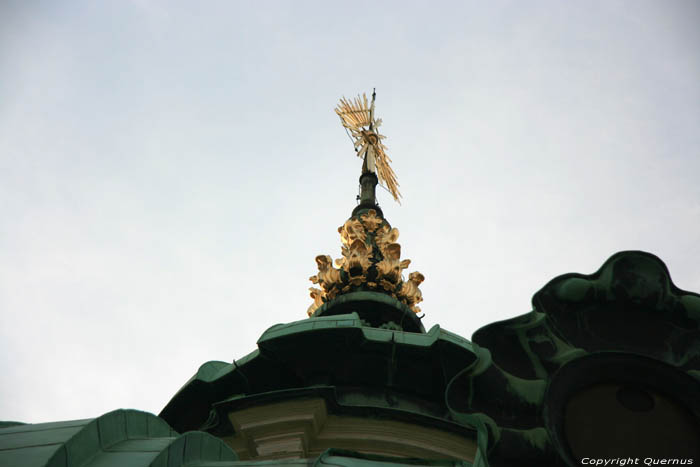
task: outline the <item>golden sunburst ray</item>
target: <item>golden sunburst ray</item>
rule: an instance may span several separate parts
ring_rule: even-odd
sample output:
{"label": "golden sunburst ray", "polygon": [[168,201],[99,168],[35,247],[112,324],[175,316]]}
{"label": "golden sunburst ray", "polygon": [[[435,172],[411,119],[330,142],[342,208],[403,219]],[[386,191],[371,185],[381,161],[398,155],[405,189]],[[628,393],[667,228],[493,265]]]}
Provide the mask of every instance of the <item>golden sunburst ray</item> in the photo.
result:
{"label": "golden sunburst ray", "polygon": [[340,117],[342,124],[349,132],[358,156],[364,160],[363,169],[371,172],[375,172],[379,180],[387,189],[399,204],[401,195],[398,189],[399,185],[395,174],[390,165],[391,161],[386,152],[388,148],[380,141],[387,138],[376,131],[382,123],[381,119],[374,119],[374,104],[375,96],[373,92],[371,104],[368,100],[365,93],[353,99],[341,98],[339,103],[335,109],[336,114]]}

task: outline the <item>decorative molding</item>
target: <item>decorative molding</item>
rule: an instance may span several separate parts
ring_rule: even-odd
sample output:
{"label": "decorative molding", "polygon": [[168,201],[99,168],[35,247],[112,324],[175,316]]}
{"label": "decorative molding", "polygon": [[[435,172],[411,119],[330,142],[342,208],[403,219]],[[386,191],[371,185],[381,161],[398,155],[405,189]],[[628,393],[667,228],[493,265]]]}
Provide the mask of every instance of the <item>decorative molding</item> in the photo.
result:
{"label": "decorative molding", "polygon": [[473,461],[476,450],[476,441],[456,434],[401,421],[332,414],[328,413],[325,400],[321,398],[297,399],[257,406],[230,412],[228,416],[237,434],[222,438],[243,460],[263,460],[313,458],[330,448],[346,449],[363,453],[406,458],[412,457],[427,459],[451,459]]}
{"label": "decorative molding", "polygon": [[[453,379],[446,395],[455,419],[462,422],[479,418],[489,429],[489,462],[495,465],[527,464],[532,465],[575,466],[589,433],[579,440],[569,438],[582,433],[567,427],[565,413],[586,414],[600,424],[619,425],[620,432],[627,430],[627,446],[640,446],[636,453],[626,448],[622,441],[610,443],[608,454],[616,451],[622,457],[644,457],[646,449],[641,440],[652,438],[655,428],[646,433],[639,432],[643,426],[653,427],[657,420],[666,420],[664,429],[683,444],[688,426],[695,426],[696,433],[700,433],[700,337],[700,295],[676,288],[663,262],[654,255],[637,250],[614,254],[592,275],[572,273],[554,278],[533,296],[533,311],[515,318],[491,324],[475,332],[472,339],[479,347],[488,349],[490,361],[480,357],[483,363],[479,370],[467,370]],[[639,404],[650,399],[657,402],[656,408],[624,417],[616,416],[629,410],[611,390],[597,391],[595,387],[613,387],[636,398]],[[663,448],[653,452],[665,452],[667,456],[682,456],[678,444],[662,443]],[[578,397],[594,405],[582,412]],[[606,437],[598,437],[597,445],[606,444]],[[617,410],[592,410],[607,405]],[[640,420],[633,426],[624,426],[630,420]],[[593,456],[594,449],[587,449],[585,454]],[[606,433],[603,428],[594,432]]]}
{"label": "decorative molding", "polygon": [[407,282],[403,280],[402,271],[410,265],[410,259],[401,260],[401,246],[397,241],[399,234],[398,229],[392,227],[372,208],[366,212],[352,217],[338,228],[342,243],[341,250],[342,257],[335,261],[336,269],[330,256],[320,255],[316,257],[319,273],[309,278],[312,283],[317,284],[322,288],[310,288],[310,296],[315,300],[306,312],[311,318],[323,303],[327,303],[340,295],[357,291],[376,291],[385,293],[397,299],[408,306],[415,313],[419,313],[420,309],[417,305],[423,300],[419,285],[426,279],[420,272],[412,272]]}

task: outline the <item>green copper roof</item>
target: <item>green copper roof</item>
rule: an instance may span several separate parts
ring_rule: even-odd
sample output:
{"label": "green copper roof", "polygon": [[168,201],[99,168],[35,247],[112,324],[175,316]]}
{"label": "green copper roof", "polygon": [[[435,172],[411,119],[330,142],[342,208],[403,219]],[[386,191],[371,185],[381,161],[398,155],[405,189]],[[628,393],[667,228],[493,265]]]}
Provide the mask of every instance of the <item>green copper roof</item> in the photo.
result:
{"label": "green copper roof", "polygon": [[304,466],[309,467],[332,466],[361,467],[381,466],[472,467],[469,462],[412,459],[364,454],[348,450],[328,449],[317,458],[259,461],[239,461],[235,453],[219,439],[202,432],[189,432],[179,436],[163,420],[151,414],[132,410],[117,410],[94,419],[36,424],[23,424],[16,422],[0,422],[0,465],[4,467],[234,467],[257,466]]}
{"label": "green copper roof", "polygon": [[238,460],[236,454],[220,440],[204,432],[191,432],[180,435],[169,427],[165,421],[151,414],[133,410],[116,410],[94,419],[49,423],[14,425],[0,429],[0,465],[10,467],[116,467],[133,466],[172,467],[202,465],[203,461],[209,462],[232,461]]}
{"label": "green copper roof", "polygon": [[477,362],[475,347],[466,339],[435,326],[425,334],[367,327],[356,312],[344,315],[325,316],[272,326],[260,337],[257,350],[232,364],[210,362],[202,366],[197,373],[173,398],[160,415],[179,431],[210,428],[209,416],[218,403],[244,396],[278,393],[282,396],[292,390],[315,387],[362,388],[368,395],[372,390],[393,391],[430,402],[443,408],[438,414],[434,411],[429,415],[449,418],[444,403],[444,391],[451,378],[461,370]]}
{"label": "green copper roof", "polygon": [[425,333],[425,329],[419,317],[405,304],[393,297],[385,293],[373,291],[357,291],[346,293],[338,296],[332,300],[325,303],[317,309],[312,318],[325,317],[334,315],[349,314],[356,311],[366,326],[387,329],[394,329],[418,333]]}
{"label": "green copper roof", "polygon": [[666,394],[685,408],[695,419],[700,420],[700,331],[700,295],[677,288],[672,282],[666,265],[654,255],[639,251],[624,251],[613,255],[593,274],[568,273],[554,278],[533,296],[531,313],[507,320],[490,324],[476,331],[472,338],[476,344],[489,350],[492,357],[491,363],[483,372],[467,371],[455,378],[447,394],[454,418],[466,421],[478,416],[489,428],[489,461],[494,466],[527,461],[530,465],[556,464],[578,465],[569,450],[564,432],[563,411],[568,399],[581,389],[603,381],[611,381],[642,386]]}

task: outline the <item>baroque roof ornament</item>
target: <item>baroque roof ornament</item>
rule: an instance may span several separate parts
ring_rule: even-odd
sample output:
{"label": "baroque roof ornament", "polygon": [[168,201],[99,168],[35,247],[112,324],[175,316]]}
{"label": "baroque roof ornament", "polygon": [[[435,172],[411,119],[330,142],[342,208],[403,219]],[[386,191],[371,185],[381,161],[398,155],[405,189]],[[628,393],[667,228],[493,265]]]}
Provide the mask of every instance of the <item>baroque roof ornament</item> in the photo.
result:
{"label": "baroque roof ornament", "polygon": [[311,317],[321,305],[345,293],[364,290],[381,292],[390,295],[406,305],[415,313],[421,313],[418,305],[422,300],[422,294],[418,286],[423,282],[424,276],[419,272],[409,273],[408,280],[404,280],[402,272],[412,262],[408,259],[401,260],[401,246],[396,241],[399,235],[398,229],[391,227],[387,221],[377,215],[377,210],[370,209],[365,213],[352,217],[337,229],[341,237],[341,258],[335,260],[335,267],[329,255],[317,255],[316,260],[319,272],[309,279],[322,288],[310,287],[310,295],[314,300],[306,313]]}
{"label": "baroque roof ornament", "polygon": [[317,255],[318,273],[310,278],[311,282],[319,286],[309,288],[310,294],[314,301],[306,312],[311,318],[322,305],[346,293],[361,291],[381,292],[390,296],[402,303],[415,313],[421,313],[418,304],[423,300],[419,286],[425,279],[420,272],[412,272],[405,281],[402,272],[412,262],[407,259],[401,260],[401,245],[397,243],[399,231],[387,222],[375,200],[374,189],[379,179],[383,181],[398,203],[400,196],[396,177],[389,164],[390,160],[386,154],[386,148],[380,141],[386,137],[375,132],[382,121],[374,119],[374,102],[376,95],[373,91],[371,106],[365,95],[352,101],[343,98],[335,111],[340,116],[342,124],[351,133],[358,156],[363,158],[362,175],[360,179],[362,192],[360,205],[355,208],[351,217],[338,229],[341,239],[341,257],[333,261],[329,255]]}
{"label": "baroque roof ornament", "polygon": [[376,93],[373,90],[371,103],[368,102],[367,96],[363,93],[362,98],[358,95],[353,101],[343,97],[335,110],[341,120],[342,125],[348,130],[353,140],[358,157],[363,158],[363,173],[376,173],[380,182],[385,186],[399,205],[401,195],[398,189],[399,185],[395,174],[389,164],[392,162],[386,152],[387,148],[381,141],[386,138],[377,131],[382,123],[382,119],[375,119],[374,113]]}

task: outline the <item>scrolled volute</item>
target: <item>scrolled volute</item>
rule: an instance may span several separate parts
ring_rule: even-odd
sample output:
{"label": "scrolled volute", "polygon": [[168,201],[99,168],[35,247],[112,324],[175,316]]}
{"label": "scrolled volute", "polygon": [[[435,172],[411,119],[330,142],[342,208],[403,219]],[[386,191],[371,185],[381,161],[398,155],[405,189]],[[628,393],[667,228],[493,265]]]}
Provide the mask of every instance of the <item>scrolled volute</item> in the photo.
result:
{"label": "scrolled volute", "polygon": [[315,284],[319,284],[320,288],[310,288],[310,295],[314,302],[307,311],[310,317],[324,304],[341,294],[359,290],[369,290],[387,293],[401,301],[417,314],[421,309],[415,305],[423,300],[419,285],[425,279],[421,273],[414,272],[409,275],[408,281],[403,280],[402,272],[410,265],[410,259],[401,260],[401,246],[396,241],[399,235],[398,229],[392,228],[375,210],[371,209],[362,215],[352,217],[337,229],[341,238],[341,258],[335,260],[335,268],[332,259],[329,255],[320,255],[316,257],[319,273],[309,278]]}

